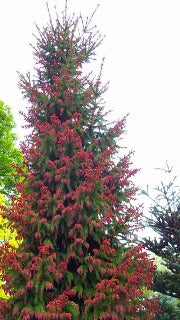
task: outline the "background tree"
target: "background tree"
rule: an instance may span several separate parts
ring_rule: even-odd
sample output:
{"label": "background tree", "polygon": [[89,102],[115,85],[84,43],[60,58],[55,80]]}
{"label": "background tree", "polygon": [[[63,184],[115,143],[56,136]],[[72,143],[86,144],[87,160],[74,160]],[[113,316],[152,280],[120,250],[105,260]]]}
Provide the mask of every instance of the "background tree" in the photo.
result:
{"label": "background tree", "polygon": [[169,297],[169,296],[162,294],[158,294],[159,299],[160,299],[159,301],[161,309],[161,313],[157,314],[155,318],[155,320],[179,320],[180,314],[180,306],[178,301],[177,300],[177,299]]}
{"label": "background tree", "polygon": [[[20,151],[16,148],[15,143],[17,138],[13,130],[15,127],[15,123],[9,106],[8,106],[0,99],[0,207],[5,204],[3,202],[9,203],[11,195],[17,192],[15,184],[20,178],[14,175],[16,170],[14,166],[22,164],[22,155]],[[3,218],[0,214],[0,246],[3,243],[9,242],[10,245],[15,248],[18,246],[18,242],[16,240],[17,232],[11,228],[8,220]],[[0,297],[6,299],[8,298],[3,289],[0,289]],[[0,286],[2,283],[0,280]],[[2,211],[1,207],[0,211]]]}
{"label": "background tree", "polygon": [[17,138],[13,130],[15,127],[15,123],[9,106],[8,106],[0,99],[0,194],[5,194],[3,195],[9,196],[16,191],[15,184],[17,182],[18,178],[14,176],[15,169],[12,165],[16,166],[22,164],[22,155],[20,151],[15,145],[16,140]]}
{"label": "background tree", "polygon": [[10,210],[4,209],[4,217],[8,217],[13,227],[17,230],[19,239],[23,239],[21,244],[16,250],[7,243],[0,247],[0,271],[4,282],[3,289],[11,296],[8,301],[0,300],[0,312],[2,320],[28,320],[81,319],[85,320],[104,319],[128,319],[135,320],[152,319],[158,307],[155,299],[145,298],[143,290],[151,286],[154,266],[140,245],[134,247],[128,240],[133,234],[134,227],[138,225],[140,214],[138,208],[132,205],[136,190],[131,180],[136,171],[130,168],[129,156],[120,156],[118,163],[114,161],[119,149],[117,139],[122,135],[125,119],[110,125],[105,119],[102,96],[107,87],[101,85],[99,76],[92,79],[90,75],[85,74],[83,66],[94,58],[95,50],[102,40],[98,33],[90,26],[91,18],[84,23],[83,18],[68,17],[66,9],[61,20],[57,17],[54,25],[50,16],[50,23],[37,35],[37,44],[34,50],[36,61],[36,77],[32,82],[29,74],[25,77],[21,75],[20,86],[31,104],[28,112],[25,116],[28,126],[32,128],[32,133],[22,147],[23,153],[28,169],[24,174],[25,179],[17,185],[20,197],[15,197]]}
{"label": "background tree", "polygon": [[[147,222],[149,227],[150,227],[158,234],[158,238],[152,240],[146,238],[145,241],[147,248],[163,259],[163,263],[167,267],[167,271],[160,272],[156,271],[156,276],[154,280],[154,290],[158,291],[171,296],[180,298],[180,258],[179,254],[180,250],[180,188],[175,185],[176,176],[165,183],[161,181],[161,186],[155,188],[157,194],[153,201],[153,205],[151,206],[149,211],[151,215],[151,218],[147,218]],[[167,164],[167,169],[165,169],[166,174],[171,175],[172,169]]]}
{"label": "background tree", "polygon": [[[179,320],[180,316],[180,302],[178,298],[176,298],[169,296],[165,294],[162,294],[156,291],[151,290],[147,290],[146,295],[148,296],[146,297],[153,296],[158,297],[161,309],[161,313],[158,313],[155,318],[155,320]],[[155,258],[154,264],[157,265],[157,270],[162,273],[167,270],[167,267],[162,264],[163,262],[162,258],[161,258],[156,255],[155,256],[153,255]]]}
{"label": "background tree", "polygon": [[159,293],[161,308],[163,312],[162,315],[157,315],[156,320],[170,319],[179,319],[180,315],[180,262],[180,258],[179,254],[180,250],[180,188],[176,184],[176,177],[172,177],[172,169],[166,163],[166,168],[162,170],[166,173],[165,181],[161,182],[161,185],[155,188],[156,194],[154,198],[147,193],[149,192],[143,192],[151,199],[153,203],[149,210],[151,217],[147,219],[147,226],[152,228],[157,233],[157,237],[153,239],[145,238],[145,243],[148,249],[161,259],[161,262],[156,271],[153,286],[153,290]]}
{"label": "background tree", "polygon": [[[12,230],[12,229],[9,224],[9,222],[7,219],[3,219],[1,215],[0,216],[0,245],[2,245],[4,243],[8,243],[10,244],[12,248],[17,248],[19,244],[17,240],[16,241],[17,234],[16,230]],[[9,296],[5,294],[5,293],[1,286],[2,286],[3,283],[0,279],[0,298],[7,299],[9,298]],[[0,214],[1,212],[1,206],[4,206],[4,198],[2,194],[0,194]]]}

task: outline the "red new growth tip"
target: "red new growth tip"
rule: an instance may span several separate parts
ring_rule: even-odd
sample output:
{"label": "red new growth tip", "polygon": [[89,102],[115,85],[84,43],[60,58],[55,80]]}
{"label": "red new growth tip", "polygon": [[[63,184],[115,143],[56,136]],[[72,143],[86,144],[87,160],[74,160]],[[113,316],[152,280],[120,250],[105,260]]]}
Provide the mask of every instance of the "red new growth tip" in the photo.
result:
{"label": "red new growth tip", "polygon": [[64,16],[53,24],[50,18],[50,24],[39,32],[35,49],[36,66],[37,76],[31,81],[30,77],[21,76],[20,86],[30,103],[25,119],[32,132],[22,146],[26,167],[23,181],[17,185],[19,196],[12,199],[12,207],[4,213],[22,241],[16,250],[6,243],[0,246],[0,272],[3,282],[3,288],[9,295],[9,300],[0,300],[0,320],[56,320],[54,319],[70,320],[144,319],[148,320],[153,319],[158,306],[154,299],[147,299],[143,291],[151,286],[154,267],[141,247],[133,245],[133,230],[138,227],[141,214],[133,204],[136,191],[131,179],[137,170],[130,169],[130,156],[123,156],[117,140],[122,136],[125,119],[109,125],[104,114],[102,96],[107,86],[101,87],[99,78],[92,80],[91,75],[86,75],[83,66],[94,58],[94,51],[101,41],[99,34],[89,27],[90,19],[81,25],[82,19],[69,18],[66,11]]}

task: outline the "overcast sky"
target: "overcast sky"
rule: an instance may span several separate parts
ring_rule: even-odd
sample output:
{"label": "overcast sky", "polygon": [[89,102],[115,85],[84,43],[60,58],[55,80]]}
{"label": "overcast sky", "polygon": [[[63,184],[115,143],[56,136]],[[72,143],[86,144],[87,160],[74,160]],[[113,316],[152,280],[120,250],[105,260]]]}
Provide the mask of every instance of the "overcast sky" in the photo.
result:
{"label": "overcast sky", "polygon": [[[69,0],[69,11],[82,12],[83,16],[89,15],[99,2],[100,6],[94,18],[94,22],[102,34],[106,35],[104,42],[99,49],[97,58],[100,64],[102,56],[106,57],[103,77],[104,81],[110,81],[109,89],[104,98],[108,109],[114,110],[111,118],[122,118],[125,114],[129,113],[126,129],[127,131],[122,142],[129,150],[134,150],[133,166],[142,170],[136,177],[137,186],[144,187],[148,184],[152,186],[159,182],[160,177],[154,168],[164,166],[166,160],[173,165],[175,174],[180,174],[179,137],[180,101],[180,0],[123,0],[90,0]],[[17,86],[18,78],[16,70],[25,72],[33,68],[32,48],[28,44],[33,41],[32,34],[35,30],[34,21],[40,26],[46,24],[47,20],[46,0],[0,0],[0,98],[11,106],[17,125],[17,129],[20,139],[23,137],[24,132],[21,128],[23,121],[18,112],[25,109],[27,103],[23,99],[20,91]],[[63,9],[64,0],[48,0],[51,8],[56,4],[59,10]]]}

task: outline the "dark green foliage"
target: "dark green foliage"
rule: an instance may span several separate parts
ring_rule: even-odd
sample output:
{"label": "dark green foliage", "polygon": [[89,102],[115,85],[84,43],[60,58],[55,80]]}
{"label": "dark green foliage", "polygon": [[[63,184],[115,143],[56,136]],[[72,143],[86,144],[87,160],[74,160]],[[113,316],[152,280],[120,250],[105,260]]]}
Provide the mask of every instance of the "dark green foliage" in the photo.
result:
{"label": "dark green foliage", "polygon": [[161,182],[161,186],[156,188],[157,196],[153,199],[153,204],[150,209],[151,218],[147,219],[148,226],[152,228],[158,235],[158,239],[151,240],[146,238],[145,241],[147,248],[158,256],[162,258],[164,263],[168,270],[165,272],[161,272],[157,271],[156,276],[154,282],[154,290],[171,296],[180,298],[180,285],[179,281],[180,277],[180,259],[179,255],[180,247],[180,189],[176,185],[176,177],[172,179],[170,178],[171,176],[172,168],[168,168],[168,164],[165,172],[169,177],[168,183]]}
{"label": "dark green foliage", "polygon": [[[174,272],[174,273],[167,271],[164,272],[156,270],[155,276],[153,284],[153,288],[154,290],[162,293],[166,293],[173,297],[180,297],[179,275],[179,271],[178,273]],[[178,266],[178,264],[176,267],[177,270]]]}
{"label": "dark green foliage", "polygon": [[170,296],[160,295],[160,304],[162,311],[162,313],[156,315],[155,320],[179,320],[180,318],[180,307],[179,303],[177,303],[176,299],[172,298],[168,297]]}
{"label": "dark green foliage", "polygon": [[156,320],[176,319],[180,319],[180,305],[179,301],[180,295],[180,258],[179,254],[180,248],[180,188],[176,184],[176,177],[171,178],[172,170],[167,163],[167,167],[164,171],[168,178],[165,182],[161,182],[161,185],[155,189],[158,195],[154,198],[149,196],[148,192],[143,192],[154,202],[150,209],[151,218],[147,218],[147,225],[153,229],[158,235],[158,237],[154,239],[144,239],[147,248],[158,256],[162,258],[163,264],[165,266],[164,271],[162,268],[158,268],[155,274],[153,285],[153,290],[159,294],[160,298],[160,303],[162,311],[162,314],[156,316]]}

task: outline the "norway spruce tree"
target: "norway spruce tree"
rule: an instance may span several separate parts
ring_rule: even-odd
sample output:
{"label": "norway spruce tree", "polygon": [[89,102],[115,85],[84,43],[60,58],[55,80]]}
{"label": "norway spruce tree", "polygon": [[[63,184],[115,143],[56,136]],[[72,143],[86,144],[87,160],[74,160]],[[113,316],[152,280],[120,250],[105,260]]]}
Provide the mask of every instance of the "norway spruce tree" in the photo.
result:
{"label": "norway spruce tree", "polygon": [[18,233],[18,239],[24,240],[16,250],[7,243],[0,247],[0,270],[5,293],[9,294],[9,301],[0,300],[0,320],[30,320],[81,319],[85,320],[106,319],[153,319],[157,305],[155,300],[143,297],[143,289],[151,286],[154,266],[140,246],[129,246],[127,241],[139,219],[139,210],[132,203],[136,190],[131,181],[131,177],[135,174],[136,170],[130,169],[129,156],[121,156],[117,163],[118,147],[118,139],[122,134],[125,120],[109,125],[105,119],[102,100],[102,95],[106,88],[101,86],[99,77],[92,79],[91,75],[85,74],[84,66],[94,58],[95,50],[101,42],[101,38],[90,25],[91,18],[84,23],[81,18],[67,17],[66,10],[62,17],[53,23],[51,19],[46,28],[38,31],[37,44],[34,50],[36,61],[36,76],[32,81],[29,75],[21,77],[20,86],[30,104],[25,118],[28,126],[32,128],[32,133],[22,147],[27,169],[24,174],[25,178],[18,186],[19,196],[13,199],[12,209],[4,211],[3,215],[8,218]]}

